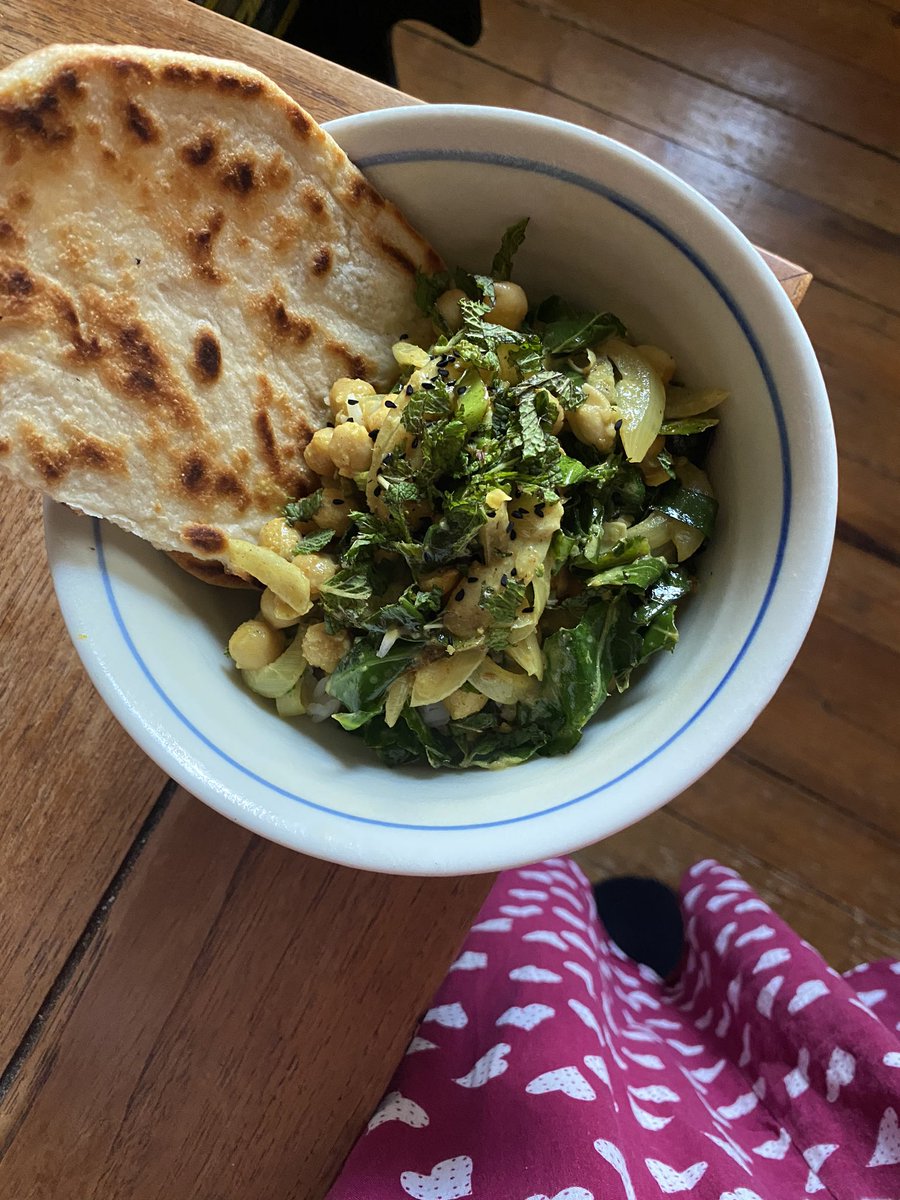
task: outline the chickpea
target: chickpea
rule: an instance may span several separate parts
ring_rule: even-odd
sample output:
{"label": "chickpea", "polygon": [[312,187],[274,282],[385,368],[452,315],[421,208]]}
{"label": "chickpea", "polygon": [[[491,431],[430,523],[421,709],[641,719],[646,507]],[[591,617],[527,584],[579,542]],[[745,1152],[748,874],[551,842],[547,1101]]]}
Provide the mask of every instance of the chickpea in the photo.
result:
{"label": "chickpea", "polygon": [[333,487],[323,488],[322,503],[312,519],[313,523],[320,529],[333,529],[340,535],[347,531],[350,524],[349,514],[352,506],[340,489]]}
{"label": "chickpea", "polygon": [[487,697],[480,693],[458,689],[443,700],[452,720],[460,720],[481,710],[487,702]]}
{"label": "chickpea", "polygon": [[260,612],[266,623],[274,629],[282,629],[298,624],[302,616],[291,606],[283,601],[267,587],[260,597]]}
{"label": "chickpea", "polygon": [[363,425],[351,422],[347,422],[337,426],[332,432],[329,448],[332,461],[340,474],[349,477],[367,470],[371,464],[373,448],[373,443]]}
{"label": "chickpea", "polygon": [[229,653],[239,669],[259,669],[272,663],[280,656],[285,647],[285,637],[279,630],[275,630],[264,621],[256,619],[243,622],[231,636],[228,647]]}
{"label": "chickpea", "polygon": [[266,522],[260,531],[257,540],[260,545],[273,551],[289,561],[293,560],[293,552],[298,540],[298,535],[295,529],[282,517],[276,517]]}
{"label": "chickpea", "polygon": [[656,346],[644,344],[636,347],[637,351],[659,376],[664,385],[669,383],[674,376],[676,365],[675,359],[667,352]]}
{"label": "chickpea", "polygon": [[358,411],[361,400],[365,397],[374,395],[374,387],[365,380],[345,378],[340,378],[332,385],[329,395],[330,406],[336,423],[344,421],[361,419]]}
{"label": "chickpea", "polygon": [[618,415],[604,395],[590,384],[586,384],[583,389],[585,398],[581,406],[566,413],[566,418],[570,427],[576,438],[585,444],[593,446],[602,452],[611,451],[615,442],[615,425]]}
{"label": "chickpea", "polygon": [[310,585],[310,594],[313,596],[317,595],[322,584],[328,581],[337,572],[337,564],[329,555],[315,553],[302,554],[293,559],[293,565],[305,575]]}
{"label": "chickpea", "polygon": [[494,303],[485,318],[495,324],[501,325],[512,330],[518,329],[528,310],[528,302],[526,294],[519,285],[508,281],[499,281],[494,283],[495,297]]}
{"label": "chickpea", "polygon": [[438,299],[435,305],[436,311],[452,332],[458,331],[462,326],[462,316],[459,306],[459,301],[466,298],[464,293],[461,289],[455,288],[445,291]]}
{"label": "chickpea", "polygon": [[328,634],[324,623],[317,623],[308,627],[303,636],[302,649],[303,655],[311,666],[321,669],[327,673],[333,672],[340,660],[350,647],[350,636],[344,631],[334,635]]}
{"label": "chickpea", "polygon": [[384,397],[376,394],[371,396],[361,397],[358,410],[359,414],[358,418],[368,431],[374,427],[371,423],[373,416],[383,408],[384,404]]}
{"label": "chickpea", "polygon": [[304,458],[308,466],[319,475],[327,477],[334,474],[334,465],[331,455],[331,443],[335,430],[331,428],[324,428],[316,431],[304,451]]}

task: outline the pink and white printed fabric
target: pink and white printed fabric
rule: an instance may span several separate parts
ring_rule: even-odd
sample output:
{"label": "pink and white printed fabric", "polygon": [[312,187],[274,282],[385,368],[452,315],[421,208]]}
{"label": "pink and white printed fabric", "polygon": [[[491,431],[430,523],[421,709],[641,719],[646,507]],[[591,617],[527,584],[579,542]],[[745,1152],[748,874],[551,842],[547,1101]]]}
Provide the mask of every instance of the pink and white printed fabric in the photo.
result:
{"label": "pink and white printed fabric", "polygon": [[327,1200],[637,1200],[692,1194],[705,1200],[797,1200],[817,1193],[840,1200],[900,1200],[900,963],[878,963],[840,977],[729,868],[707,860],[692,868],[681,887],[689,954],[676,986],[666,986],[654,972],[624,957],[599,926],[589,884],[573,861],[554,859],[501,876],[395,1074],[390,1089],[353,1151]]}

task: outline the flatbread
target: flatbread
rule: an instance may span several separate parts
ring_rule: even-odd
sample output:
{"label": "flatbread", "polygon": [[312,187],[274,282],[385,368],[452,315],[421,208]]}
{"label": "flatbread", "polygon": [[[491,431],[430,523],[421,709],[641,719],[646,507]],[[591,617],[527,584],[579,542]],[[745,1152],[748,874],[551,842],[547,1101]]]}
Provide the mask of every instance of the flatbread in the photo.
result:
{"label": "flatbread", "polygon": [[87,513],[105,517],[163,549],[214,558],[228,537],[252,538],[285,500],[313,486],[301,454],[313,431],[327,422],[327,389],[338,376],[360,377],[385,388],[396,371],[389,346],[401,335],[426,343],[431,331],[414,304],[414,272],[442,266],[435,253],[306,112],[262,74],[238,63],[140,47],[56,46],[35,53],[0,72],[0,467],[17,479]]}

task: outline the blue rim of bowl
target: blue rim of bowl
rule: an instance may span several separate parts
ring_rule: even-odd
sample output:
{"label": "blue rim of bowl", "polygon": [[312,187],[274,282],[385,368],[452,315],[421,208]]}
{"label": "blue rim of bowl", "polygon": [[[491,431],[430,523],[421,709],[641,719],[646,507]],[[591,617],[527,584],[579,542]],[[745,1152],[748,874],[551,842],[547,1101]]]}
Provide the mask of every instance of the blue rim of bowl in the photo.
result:
{"label": "blue rim of bowl", "polygon": [[100,520],[92,518],[98,561],[104,588],[115,621],[131,655],[152,688],[184,726],[209,749],[243,775],[280,796],[320,812],[362,824],[399,829],[430,832],[486,829],[534,820],[576,805],[620,783],[667,749],[693,725],[729,680],[751,645],[768,608],[781,570],[790,521],[791,499],[791,467],[784,414],[770,366],[740,307],[706,262],[675,233],[643,208],[603,185],[577,173],[531,159],[497,153],[434,148],[383,153],[355,159],[362,171],[385,165],[440,162],[467,162],[501,167],[547,176],[592,192],[634,216],[668,241],[704,276],[728,308],[752,350],[767,387],[779,435],[782,471],[782,515],[774,564],[760,607],[748,634],[730,666],[702,704],[667,739],[626,770],[572,799],[523,815],[484,822],[439,825],[388,821],[347,812],[304,798],[263,778],[236,760],[202,733],[176,705],[152,674],[133,641],[118,606],[107,565]]}

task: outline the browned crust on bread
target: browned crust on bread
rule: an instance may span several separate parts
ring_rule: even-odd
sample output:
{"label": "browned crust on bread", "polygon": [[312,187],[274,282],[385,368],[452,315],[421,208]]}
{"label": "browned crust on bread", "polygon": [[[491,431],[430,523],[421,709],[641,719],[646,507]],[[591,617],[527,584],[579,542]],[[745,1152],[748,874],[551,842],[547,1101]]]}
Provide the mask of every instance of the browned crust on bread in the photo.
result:
{"label": "browned crust on bread", "polygon": [[168,551],[168,556],[184,571],[210,585],[233,589],[260,590],[260,586],[254,581],[244,579],[229,572],[222,563],[215,560],[201,560],[187,553],[178,551]]}

